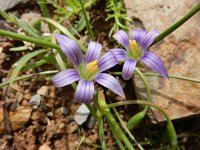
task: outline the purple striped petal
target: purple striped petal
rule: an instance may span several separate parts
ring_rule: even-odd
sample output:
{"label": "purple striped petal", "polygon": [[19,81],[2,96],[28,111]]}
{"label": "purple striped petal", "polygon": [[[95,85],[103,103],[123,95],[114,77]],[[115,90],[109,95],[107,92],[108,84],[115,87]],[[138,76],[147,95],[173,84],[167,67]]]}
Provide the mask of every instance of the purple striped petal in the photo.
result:
{"label": "purple striped petal", "polygon": [[117,48],[113,48],[115,49],[110,49],[110,51],[114,54],[118,61],[125,61],[127,59],[126,55],[126,51],[123,49]]}
{"label": "purple striped petal", "polygon": [[162,75],[163,77],[168,78],[168,75],[165,67],[162,61],[158,56],[151,52],[146,52],[142,58],[139,60],[142,62],[154,71]]}
{"label": "purple striped petal", "polygon": [[78,84],[75,94],[74,102],[75,101],[76,101],[84,103],[90,103],[93,97],[94,91],[94,83],[91,81],[89,81],[81,79]]}
{"label": "purple striped petal", "polygon": [[98,64],[99,72],[102,72],[114,66],[118,63],[117,59],[112,52],[108,51],[110,52],[106,52],[99,60]]}
{"label": "purple striped petal", "polygon": [[135,67],[137,63],[137,60],[127,59],[124,64],[123,67],[122,71],[122,75],[123,79],[128,80],[130,79],[134,71]]}
{"label": "purple striped petal", "polygon": [[126,48],[129,46],[129,37],[125,31],[121,30],[117,31],[113,36],[120,44],[122,44],[123,47]]}
{"label": "purple striped petal", "polygon": [[78,66],[82,61],[83,63],[83,54],[78,44],[73,40],[64,35],[59,34],[55,33],[55,36],[57,40],[59,45],[63,52],[67,57],[72,64],[76,66]]}
{"label": "purple striped petal", "polygon": [[64,70],[55,75],[52,79],[53,82],[56,87],[62,87],[66,85],[68,85],[80,79],[80,77],[77,71],[78,70],[72,69],[66,69],[68,70]]}
{"label": "purple striped petal", "polygon": [[158,36],[159,32],[155,30],[153,30],[149,32],[142,30],[134,30],[132,33],[132,40],[136,40],[143,49],[145,50],[153,43],[154,39]]}
{"label": "purple striped petal", "polygon": [[117,80],[112,76],[108,74],[104,73],[100,73],[96,79],[95,80],[96,82],[109,89],[115,93],[119,95],[125,99],[125,96],[121,86]]}
{"label": "purple striped petal", "polygon": [[142,42],[145,37],[145,34],[146,36],[147,32],[143,30],[133,30],[132,33],[132,40],[136,40],[139,45],[141,46]]}
{"label": "purple striped petal", "polygon": [[148,32],[143,40],[142,45],[144,49],[146,49],[152,44],[154,40],[159,34],[159,32],[155,30],[151,30],[153,31]]}
{"label": "purple striped petal", "polygon": [[90,42],[88,46],[87,52],[86,55],[86,59],[87,63],[91,62],[99,57],[101,50],[102,47],[101,44],[94,42]]}

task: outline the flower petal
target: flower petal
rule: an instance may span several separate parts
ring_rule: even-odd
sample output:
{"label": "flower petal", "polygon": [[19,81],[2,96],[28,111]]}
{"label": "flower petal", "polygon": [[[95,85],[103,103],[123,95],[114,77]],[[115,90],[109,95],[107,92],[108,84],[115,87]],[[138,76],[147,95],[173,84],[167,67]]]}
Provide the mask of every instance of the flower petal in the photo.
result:
{"label": "flower petal", "polygon": [[99,57],[101,50],[102,47],[101,44],[94,42],[90,42],[87,49],[86,58],[87,63],[91,62]]}
{"label": "flower petal", "polygon": [[117,80],[118,79],[116,79],[112,76],[108,74],[104,73],[100,73],[96,79],[95,80],[95,81],[105,87],[106,87],[115,93],[119,95],[125,99],[125,96],[121,86]]}
{"label": "flower petal", "polygon": [[133,30],[132,35],[132,39],[137,41],[141,47],[145,50],[152,44],[156,36],[157,37],[159,33],[159,32],[155,30],[153,30],[149,32],[142,30]]}
{"label": "flower petal", "polygon": [[126,51],[123,49],[117,48],[113,48],[115,49],[110,49],[110,51],[114,54],[118,61],[125,61],[127,57],[126,56]]}
{"label": "flower petal", "polygon": [[113,36],[120,44],[122,44],[123,47],[126,48],[129,46],[129,37],[125,31],[121,30],[117,31]]}
{"label": "flower petal", "polygon": [[143,40],[142,44],[144,49],[146,49],[152,44],[154,40],[159,34],[160,33],[156,30],[151,30],[153,31],[148,32]]}
{"label": "flower petal", "polygon": [[138,29],[140,30],[133,30],[132,33],[132,40],[136,40],[139,45],[141,46],[142,42],[145,37],[145,35],[148,33],[144,30]]}
{"label": "flower petal", "polygon": [[163,63],[159,57],[153,53],[151,52],[146,52],[142,58],[139,60],[142,62],[154,71],[162,75],[163,77],[168,78],[168,75],[165,67]]}
{"label": "flower petal", "polygon": [[80,79],[80,77],[77,71],[78,70],[72,69],[66,69],[68,70],[64,70],[55,75],[52,79],[53,82],[56,87],[62,87],[66,85],[68,85]]}
{"label": "flower petal", "polygon": [[122,75],[123,79],[128,80],[130,79],[134,71],[135,67],[137,63],[137,60],[127,59],[124,64],[123,67],[122,71]]}
{"label": "flower petal", "polygon": [[94,83],[91,81],[89,81],[81,79],[78,84],[75,94],[74,102],[75,101],[86,103],[90,103],[93,97],[94,91]]}
{"label": "flower petal", "polygon": [[117,59],[111,51],[107,52],[99,59],[98,64],[99,72],[102,72],[114,66],[118,63]]}
{"label": "flower petal", "polygon": [[72,64],[76,66],[78,66],[83,60],[83,54],[78,44],[73,40],[64,35],[59,34],[55,33],[55,36],[57,40],[59,45],[63,52],[67,57]]}

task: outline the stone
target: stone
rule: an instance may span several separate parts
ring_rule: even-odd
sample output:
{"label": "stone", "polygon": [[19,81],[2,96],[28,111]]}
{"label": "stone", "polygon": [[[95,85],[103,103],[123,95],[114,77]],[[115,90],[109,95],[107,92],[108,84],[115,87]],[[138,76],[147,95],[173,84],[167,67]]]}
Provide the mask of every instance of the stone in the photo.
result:
{"label": "stone", "polygon": [[66,107],[60,107],[55,110],[55,114],[59,116],[62,115],[67,116],[68,115],[68,111]]}
{"label": "stone", "polygon": [[18,4],[21,3],[25,3],[29,1],[30,0],[0,0],[0,10],[4,11],[12,8]]}
{"label": "stone", "polygon": [[32,96],[29,102],[29,105],[32,106],[39,106],[41,101],[41,96],[36,94],[37,95]]}
{"label": "stone", "polygon": [[81,104],[79,108],[78,108],[74,117],[75,122],[79,125],[82,125],[87,119],[90,113],[90,112],[86,105],[84,104],[85,103]]}
{"label": "stone", "polygon": [[[29,119],[31,115],[32,109],[31,107],[23,106],[18,106],[16,110],[13,112],[9,112],[9,118],[11,125],[12,130],[14,131],[23,127],[26,122],[28,122]],[[0,111],[0,134],[4,132],[5,131],[4,127],[3,114],[3,110],[1,106]]]}
{"label": "stone", "polygon": [[45,143],[39,147],[39,150],[53,150]]}
{"label": "stone", "polygon": [[[195,79],[199,79],[200,75],[199,67],[200,65],[200,52],[199,54],[200,46],[200,28],[199,24],[200,20],[200,14],[198,13],[190,19],[179,28],[163,40],[152,47],[150,49],[162,59],[167,69],[169,75],[173,75],[189,77]],[[148,76],[147,79],[150,83],[152,95],[153,95],[154,103],[164,109],[167,113],[171,119],[177,119],[191,116],[200,113],[200,103],[199,99],[200,95],[199,88],[200,90],[200,84],[192,82],[176,79],[165,79],[153,76]],[[145,29],[149,31],[155,29],[161,32],[163,31],[182,17],[188,12],[197,4],[199,3],[198,0],[191,1],[185,0],[181,1],[181,3],[178,3],[173,0],[165,0],[167,1],[155,0],[150,1],[144,0],[123,0],[127,11],[128,17],[133,20],[133,23],[129,23],[128,25],[131,29],[140,28]],[[134,80],[137,94],[139,98],[145,99],[146,95],[143,84],[136,74]],[[156,109],[152,109],[153,115],[152,121],[161,122],[165,120],[164,116]]]}
{"label": "stone", "polygon": [[21,105],[23,106],[27,106],[28,105],[28,101],[24,99],[23,101],[22,99]]}
{"label": "stone", "polygon": [[24,93],[23,98],[27,100],[29,100],[31,97],[31,93]]}
{"label": "stone", "polygon": [[67,126],[67,133],[69,133],[69,134],[74,132],[78,129],[78,125],[74,122],[70,122]]}
{"label": "stone", "polygon": [[65,116],[69,115],[68,114],[68,111],[66,107],[61,107],[60,109],[62,114]]}
{"label": "stone", "polygon": [[47,115],[50,119],[51,118],[54,116],[53,112],[48,112]]}
{"label": "stone", "polygon": [[46,86],[42,86],[41,88],[37,90],[37,94],[47,97],[48,97],[49,93],[49,88]]}
{"label": "stone", "polygon": [[94,127],[96,123],[96,120],[92,115],[89,119],[88,124],[87,122],[87,127],[91,129],[94,128]]}

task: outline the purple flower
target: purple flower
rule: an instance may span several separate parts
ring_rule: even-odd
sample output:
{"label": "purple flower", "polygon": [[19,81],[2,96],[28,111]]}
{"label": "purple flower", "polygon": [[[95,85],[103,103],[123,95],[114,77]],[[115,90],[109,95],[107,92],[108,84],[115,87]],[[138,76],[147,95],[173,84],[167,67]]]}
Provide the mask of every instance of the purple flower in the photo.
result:
{"label": "purple flower", "polygon": [[74,65],[75,69],[70,69],[64,70],[54,76],[52,80],[56,87],[62,87],[70,84],[74,82],[79,80],[77,88],[75,93],[75,97],[74,100],[77,101],[85,103],[90,103],[91,99],[93,98],[94,90],[94,81],[108,88],[125,99],[125,96],[123,91],[118,81],[112,76],[108,74],[102,72],[114,66],[118,63],[117,59],[113,54],[112,52],[108,52],[99,58],[99,57],[101,50],[101,44],[94,42],[90,42],[88,46],[86,55],[85,58],[80,48],[77,43],[73,40],[63,35],[59,34],[55,34],[57,40],[63,52],[71,63]]}
{"label": "purple flower", "polygon": [[115,33],[113,37],[121,44],[122,44],[125,49],[115,48],[111,50],[115,55],[117,57],[118,61],[125,61],[122,72],[122,77],[127,80],[130,79],[133,73],[137,63],[139,61],[146,65],[151,69],[156,72],[160,74],[164,77],[168,78],[168,75],[165,67],[163,63],[159,57],[153,53],[149,51],[148,52],[148,47],[151,45],[155,38],[159,33],[158,32],[154,30],[149,32],[147,32],[143,30],[134,30],[132,33],[132,38],[130,39],[126,32],[122,30],[120,30],[116,33]]}

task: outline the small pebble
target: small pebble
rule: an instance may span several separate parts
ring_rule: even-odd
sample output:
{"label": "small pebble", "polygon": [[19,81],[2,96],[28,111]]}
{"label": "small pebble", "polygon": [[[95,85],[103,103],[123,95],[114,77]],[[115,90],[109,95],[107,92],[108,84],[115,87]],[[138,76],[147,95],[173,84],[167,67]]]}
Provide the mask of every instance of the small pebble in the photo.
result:
{"label": "small pebble", "polygon": [[68,111],[66,107],[61,107],[60,109],[62,114],[65,116],[69,115],[68,114]]}
{"label": "small pebble", "polygon": [[59,129],[63,129],[65,126],[65,125],[62,121],[59,125]]}
{"label": "small pebble", "polygon": [[74,122],[72,122],[68,124],[67,128],[67,130],[68,128],[67,133],[71,133],[75,132],[78,128],[78,125]]}
{"label": "small pebble", "polygon": [[88,124],[87,122],[87,127],[91,129],[94,128],[96,121],[96,120],[92,115],[89,119]]}
{"label": "small pebble", "polygon": [[27,106],[28,105],[28,101],[27,100],[23,100],[21,104],[23,106]]}
{"label": "small pebble", "polygon": [[49,88],[46,86],[42,86],[41,88],[37,90],[37,94],[47,97],[49,96]]}
{"label": "small pebble", "polygon": [[53,118],[53,113],[52,112],[48,112],[47,115],[47,116],[51,118],[52,116]]}
{"label": "small pebble", "polygon": [[29,100],[31,97],[31,93],[25,93],[23,96],[24,99]]}
{"label": "small pebble", "polygon": [[18,84],[12,84],[11,87],[13,89],[19,92],[20,92],[21,88]]}
{"label": "small pebble", "polygon": [[17,95],[17,102],[20,103],[23,99],[23,95],[20,91]]}
{"label": "small pebble", "polygon": [[55,112],[56,115],[62,115],[67,116],[68,115],[68,111],[67,108],[63,107],[61,107],[55,110]]}
{"label": "small pebble", "polygon": [[78,108],[74,117],[75,122],[79,125],[82,125],[87,119],[90,113],[90,112],[86,105],[84,104],[80,104],[82,105]]}
{"label": "small pebble", "polygon": [[45,143],[39,147],[39,150],[53,150]]}
{"label": "small pebble", "polygon": [[39,106],[41,102],[41,96],[39,95],[35,95],[33,96],[32,96],[29,102],[29,105],[32,106]]}

